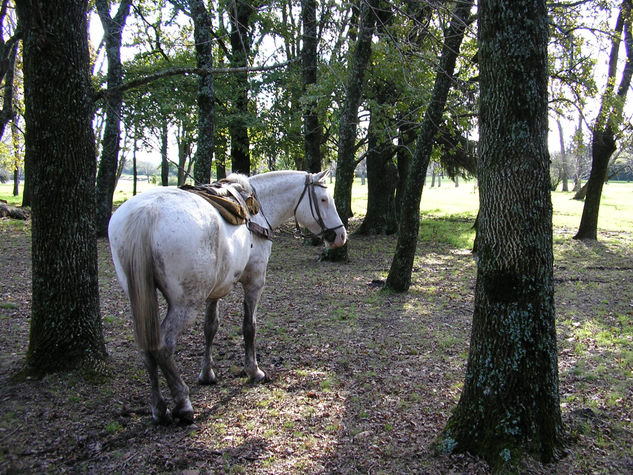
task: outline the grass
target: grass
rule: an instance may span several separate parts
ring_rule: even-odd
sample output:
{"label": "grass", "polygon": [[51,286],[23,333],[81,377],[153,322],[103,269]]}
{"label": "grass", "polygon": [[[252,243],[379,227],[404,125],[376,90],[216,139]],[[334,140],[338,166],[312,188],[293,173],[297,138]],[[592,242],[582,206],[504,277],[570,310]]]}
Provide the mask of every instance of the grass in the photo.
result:
{"label": "grass", "polygon": [[[458,188],[453,183],[445,180],[441,187],[432,188],[427,184],[423,190],[421,202],[421,220],[420,239],[424,241],[444,242],[458,248],[469,248],[475,235],[471,228],[478,211],[478,190],[474,181],[461,181]],[[599,216],[599,232],[633,232],[633,183],[612,181],[604,185]],[[573,199],[574,192],[554,191],[552,195],[553,211],[553,224],[555,228],[560,228],[574,232],[579,225],[584,203]],[[356,179],[352,191],[352,209],[355,216],[364,216],[367,200],[367,186],[360,183],[360,179]]]}

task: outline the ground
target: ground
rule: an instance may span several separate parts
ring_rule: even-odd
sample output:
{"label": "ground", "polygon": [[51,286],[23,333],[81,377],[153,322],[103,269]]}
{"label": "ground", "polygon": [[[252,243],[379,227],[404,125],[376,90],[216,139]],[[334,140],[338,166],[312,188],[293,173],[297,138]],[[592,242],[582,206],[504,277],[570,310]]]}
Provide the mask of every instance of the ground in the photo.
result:
{"label": "ground", "polygon": [[[471,456],[434,456],[428,447],[444,425],[460,394],[467,355],[473,307],[475,261],[467,248],[442,241],[440,232],[426,232],[418,250],[410,293],[392,294],[381,291],[375,282],[386,277],[396,237],[351,238],[349,264],[318,262],[320,250],[293,239],[289,228],[276,233],[265,291],[259,309],[258,358],[269,381],[251,385],[242,374],[241,295],[236,289],[222,304],[221,323],[213,353],[219,381],[214,387],[196,385],[202,351],[201,318],[182,336],[175,359],[190,389],[196,418],[193,426],[155,426],[149,411],[149,384],[133,340],[128,304],[117,283],[106,240],[99,241],[101,307],[108,353],[108,374],[100,381],[86,381],[77,373],[54,374],[39,380],[16,381],[28,344],[30,292],[30,225],[4,219],[0,225],[0,473],[86,472],[97,473],[489,473],[486,463]],[[633,235],[611,232],[594,245],[572,240],[572,229],[555,229],[555,267],[560,389],[568,455],[555,466],[526,462],[525,473],[632,473],[633,463]],[[456,220],[455,228],[469,234],[472,221]]]}

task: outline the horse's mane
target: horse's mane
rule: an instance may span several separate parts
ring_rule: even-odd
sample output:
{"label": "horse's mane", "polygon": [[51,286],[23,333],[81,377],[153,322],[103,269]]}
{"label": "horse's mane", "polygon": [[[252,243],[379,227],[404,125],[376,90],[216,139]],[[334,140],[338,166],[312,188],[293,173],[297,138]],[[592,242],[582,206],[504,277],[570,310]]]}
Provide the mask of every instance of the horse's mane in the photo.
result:
{"label": "horse's mane", "polygon": [[241,188],[240,192],[241,192],[249,196],[253,193],[253,189],[246,175],[237,173],[230,173],[225,179],[225,181],[236,185],[236,188]]}

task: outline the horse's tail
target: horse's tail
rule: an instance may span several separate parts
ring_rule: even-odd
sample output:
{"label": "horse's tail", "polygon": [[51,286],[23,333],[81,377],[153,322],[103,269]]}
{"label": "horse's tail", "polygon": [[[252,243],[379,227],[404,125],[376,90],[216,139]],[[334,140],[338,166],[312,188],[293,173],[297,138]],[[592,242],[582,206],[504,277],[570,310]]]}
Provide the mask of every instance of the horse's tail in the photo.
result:
{"label": "horse's tail", "polygon": [[127,280],[128,294],[131,305],[135,335],[138,346],[144,350],[155,350],[159,348],[161,343],[159,310],[154,273],[154,261],[151,243],[151,235],[152,225],[154,221],[152,213],[140,213],[135,219],[130,219],[127,224],[125,233],[128,249],[121,263]]}

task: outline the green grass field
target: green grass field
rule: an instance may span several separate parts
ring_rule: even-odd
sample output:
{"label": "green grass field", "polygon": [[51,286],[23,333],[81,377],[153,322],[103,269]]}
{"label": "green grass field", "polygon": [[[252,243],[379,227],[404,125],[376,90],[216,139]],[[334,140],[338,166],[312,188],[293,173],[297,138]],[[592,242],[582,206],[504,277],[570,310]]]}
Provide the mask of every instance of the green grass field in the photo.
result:
{"label": "green grass field", "polygon": [[[472,220],[476,216],[478,207],[478,192],[474,181],[461,182],[459,187],[445,179],[441,187],[426,186],[423,192],[421,205],[422,219],[422,236],[424,240],[425,224],[431,223],[436,227],[435,233],[441,232],[437,227],[441,221],[459,222]],[[599,231],[615,232],[620,231],[633,232],[633,183],[621,182],[609,182],[604,186],[599,219]],[[554,210],[553,220],[555,228],[563,228],[572,232],[578,227],[584,203],[572,199],[574,193],[555,191],[552,195]],[[352,209],[356,217],[364,216],[367,200],[367,186],[360,183],[360,178],[354,182]],[[114,198],[114,202],[122,202],[132,196],[132,181],[124,176],[119,182]],[[12,196],[12,184],[0,184],[0,198],[14,205],[21,204],[21,196],[16,197]],[[139,180],[137,187],[140,192],[155,186],[144,180]]]}

